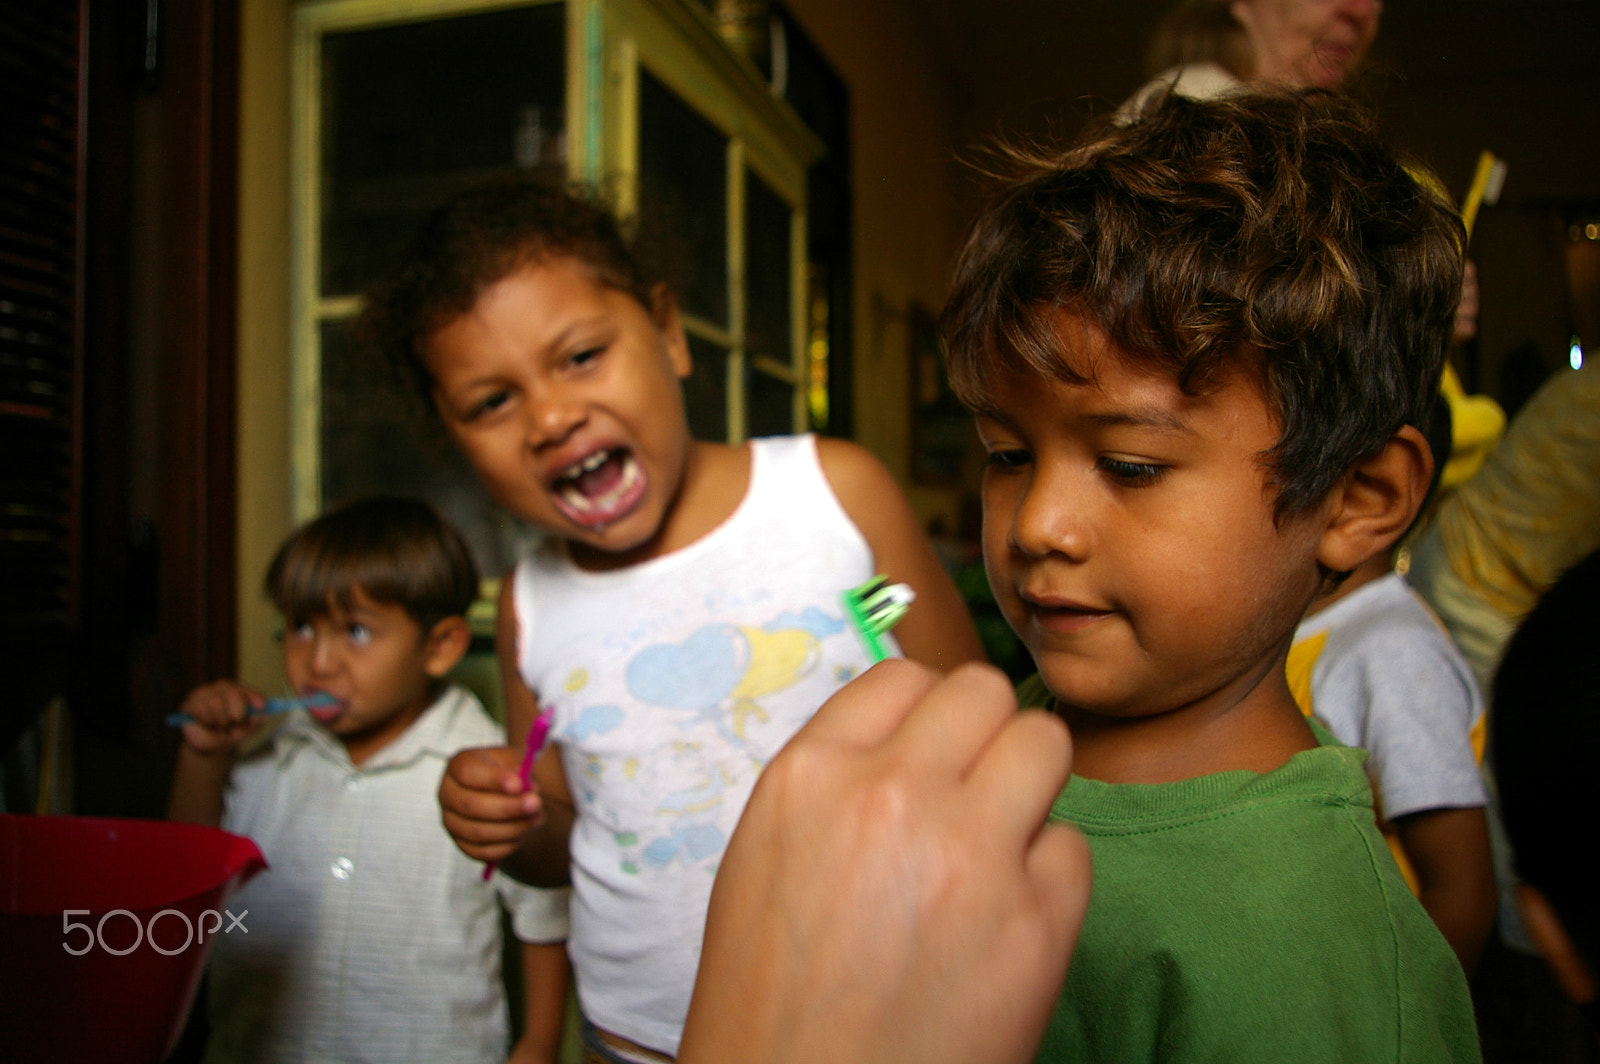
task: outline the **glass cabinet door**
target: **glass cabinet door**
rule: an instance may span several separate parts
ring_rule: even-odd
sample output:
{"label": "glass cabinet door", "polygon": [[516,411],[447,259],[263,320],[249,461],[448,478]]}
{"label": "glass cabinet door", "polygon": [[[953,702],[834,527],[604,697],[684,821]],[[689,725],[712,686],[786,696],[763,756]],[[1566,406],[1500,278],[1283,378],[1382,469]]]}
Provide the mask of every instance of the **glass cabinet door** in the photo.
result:
{"label": "glass cabinet door", "polygon": [[730,435],[728,370],[730,366],[732,311],[729,288],[728,157],[730,138],[647,71],[638,76],[638,209],[669,250],[663,256],[669,263],[691,347],[693,374],[685,385],[685,400],[694,437],[721,441]]}
{"label": "glass cabinet door", "polygon": [[384,492],[426,496],[465,530],[486,575],[503,572],[529,535],[495,506],[428,416],[423,397],[404,394],[349,334],[363,290],[385,270],[429,211],[456,192],[506,170],[538,168],[599,182],[626,216],[638,210],[681,251],[682,269],[674,276],[696,369],[685,387],[692,432],[700,439],[732,440],[804,429],[804,205],[806,168],[822,151],[813,137],[761,81],[754,67],[719,39],[703,6],[689,0],[310,0],[295,7],[293,144],[295,340],[292,427],[296,522],[355,496]]}
{"label": "glass cabinet door", "polygon": [[[641,119],[667,117],[652,127],[642,120],[639,179],[642,214],[657,216],[666,230],[687,248],[682,310],[694,360],[693,374],[686,384],[686,403],[696,438],[736,441],[751,437],[791,433],[808,428],[796,360],[795,269],[798,211],[749,168],[734,171],[739,182],[731,197],[726,164],[733,146],[647,74],[641,77]],[[669,148],[692,141],[704,142],[708,148],[690,157]]]}
{"label": "glass cabinet door", "polygon": [[301,105],[297,111],[302,154],[297,170],[303,219],[298,258],[302,340],[298,359],[296,520],[355,497],[383,493],[426,496],[462,528],[486,574],[507,568],[525,535],[489,498],[466,463],[449,445],[420,395],[409,394],[366,347],[352,342],[349,326],[360,309],[360,293],[387,270],[430,211],[460,190],[509,170],[566,169],[568,10],[563,2],[482,5],[445,4],[431,12],[409,4],[407,20],[384,19],[379,5],[334,3],[300,7]]}
{"label": "glass cabinet door", "polygon": [[800,238],[795,209],[753,171],[746,170],[744,185],[745,218],[744,225],[744,343],[746,355],[746,427],[751,437],[793,432],[803,415],[801,381],[795,358],[795,244]]}
{"label": "glass cabinet door", "polygon": [[320,295],[332,297],[358,292],[393,259],[430,209],[453,192],[509,169],[564,163],[566,34],[564,4],[556,2],[392,25],[329,31],[321,38],[320,144]]}
{"label": "glass cabinet door", "polygon": [[647,0],[613,0],[609,84],[615,87],[606,107],[620,135],[612,145],[619,170],[632,176],[633,205],[646,224],[682,249],[682,278],[675,277],[695,365],[685,393],[692,429],[698,438],[738,442],[750,437],[803,431],[810,427],[806,392],[808,320],[804,260],[806,169],[822,153],[820,144],[756,77],[754,68],[717,39],[714,48],[697,50],[670,31],[672,3]]}

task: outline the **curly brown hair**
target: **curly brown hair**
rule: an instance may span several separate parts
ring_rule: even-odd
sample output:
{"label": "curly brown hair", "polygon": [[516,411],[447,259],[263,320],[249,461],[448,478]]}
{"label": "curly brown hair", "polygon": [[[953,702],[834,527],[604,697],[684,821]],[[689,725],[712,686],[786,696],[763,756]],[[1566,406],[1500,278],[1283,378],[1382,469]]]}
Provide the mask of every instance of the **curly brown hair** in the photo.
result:
{"label": "curly brown hair", "polygon": [[472,308],[484,290],[523,266],[555,258],[569,258],[585,265],[601,285],[626,293],[650,310],[655,282],[613,212],[597,190],[540,173],[518,173],[502,176],[457,195],[428,217],[393,270],[368,290],[356,329],[357,341],[375,347],[430,409],[432,382],[422,352],[433,333]]}
{"label": "curly brown hair", "polygon": [[1239,362],[1255,370],[1283,434],[1263,459],[1276,490],[1279,521],[1313,508],[1356,461],[1378,451],[1402,425],[1425,425],[1438,384],[1462,281],[1462,228],[1453,206],[1381,143],[1365,110],[1326,91],[1310,90],[1197,101],[1169,95],[1132,125],[1104,124],[1064,151],[1004,147],[998,194],[977,220],[959,260],[941,323],[954,389],[970,407],[984,406],[986,380],[1003,367],[1076,383],[1085,381],[1065,359],[1049,321],[1057,307],[1085,315],[1100,326],[1130,362],[1172,374],[1184,390],[1200,395],[1222,367]]}

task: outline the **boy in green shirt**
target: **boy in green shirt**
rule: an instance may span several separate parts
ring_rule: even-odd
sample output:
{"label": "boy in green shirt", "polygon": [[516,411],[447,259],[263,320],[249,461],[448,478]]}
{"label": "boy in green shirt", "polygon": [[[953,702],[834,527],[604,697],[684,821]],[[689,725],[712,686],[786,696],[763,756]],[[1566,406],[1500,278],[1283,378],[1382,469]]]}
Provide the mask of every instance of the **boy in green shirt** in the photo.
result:
{"label": "boy in green shirt", "polygon": [[1390,545],[1413,520],[1434,461],[1419,429],[1437,386],[1461,283],[1461,229],[1451,208],[1380,144],[1362,112],[1326,93],[1197,100],[1169,99],[1131,125],[1106,127],[1062,153],[1011,152],[1015,172],[977,223],[961,259],[943,322],[954,388],[974,410],[989,459],[983,486],[985,564],[1000,607],[1035,659],[1048,703],[1073,731],[1075,773],[1051,814],[1082,829],[1093,851],[1094,879],[1088,917],[1039,1059],[1068,1061],[1473,1061],[1480,1057],[1467,987],[1456,958],[1401,878],[1375,825],[1360,754],[1313,730],[1292,700],[1283,666],[1297,624],[1315,594]]}

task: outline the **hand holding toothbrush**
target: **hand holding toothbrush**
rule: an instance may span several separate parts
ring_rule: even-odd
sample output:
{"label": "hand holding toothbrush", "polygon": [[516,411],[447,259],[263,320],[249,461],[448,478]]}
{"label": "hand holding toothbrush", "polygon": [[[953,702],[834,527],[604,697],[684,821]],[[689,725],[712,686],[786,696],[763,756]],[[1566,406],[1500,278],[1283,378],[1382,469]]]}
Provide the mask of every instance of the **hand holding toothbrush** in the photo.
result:
{"label": "hand holding toothbrush", "polygon": [[260,727],[261,709],[268,701],[260,692],[232,680],[219,680],[195,688],[184,699],[180,712],[168,718],[169,725],[180,727],[184,745],[196,754],[208,757],[228,754]]}
{"label": "hand holding toothbrush", "polygon": [[[324,692],[317,692],[305,697],[293,696],[275,697],[262,700],[258,694],[245,688],[250,702],[247,713],[250,718],[277,715],[298,709],[307,711],[312,717],[323,723],[327,723],[338,716],[342,707],[335,697]],[[170,727],[179,727],[198,720],[193,713],[182,711],[168,715],[165,722]],[[220,681],[219,684],[238,687],[230,681]]]}
{"label": "hand holding toothbrush", "polygon": [[507,869],[514,877],[543,887],[566,883],[572,810],[557,763],[534,773],[548,734],[549,716],[536,711],[524,747],[506,746],[476,748],[460,751],[449,760],[438,793],[443,825],[466,856],[492,865],[510,861]]}
{"label": "hand holding toothbrush", "polygon": [[726,851],[712,891],[697,981],[677,1059],[684,1064],[744,1062],[831,1064],[869,1060],[915,1060],[925,1064],[1030,1061],[1057,996],[1088,901],[1091,879],[1088,844],[1075,830],[1046,820],[1071,767],[1071,740],[1060,720],[1038,710],[1019,713],[1007,677],[989,665],[962,665],[945,677],[912,662],[887,660],[838,691],[770,763],[760,778]]}
{"label": "hand holding toothbrush", "polygon": [[[533,780],[533,767],[548,738],[552,720],[553,707],[546,707],[534,720],[524,741],[524,753],[519,766],[518,775],[525,791],[532,788]],[[486,861],[481,878],[486,881],[491,877],[497,865],[495,860]]]}

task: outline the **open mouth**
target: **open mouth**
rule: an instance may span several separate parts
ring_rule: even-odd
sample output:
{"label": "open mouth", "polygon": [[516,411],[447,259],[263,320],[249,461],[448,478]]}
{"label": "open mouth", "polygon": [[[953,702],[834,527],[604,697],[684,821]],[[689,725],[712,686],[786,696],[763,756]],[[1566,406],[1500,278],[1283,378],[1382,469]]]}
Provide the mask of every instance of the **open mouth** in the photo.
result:
{"label": "open mouth", "polygon": [[626,516],[642,498],[645,486],[644,474],[630,450],[621,447],[596,452],[559,473],[552,486],[556,504],[568,518],[580,526],[600,530]]}
{"label": "open mouth", "polygon": [[344,708],[343,703],[327,695],[319,693],[308,700],[306,711],[314,720],[324,724],[328,724],[340,716]]}

